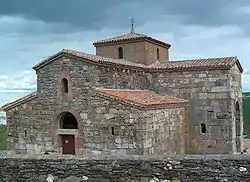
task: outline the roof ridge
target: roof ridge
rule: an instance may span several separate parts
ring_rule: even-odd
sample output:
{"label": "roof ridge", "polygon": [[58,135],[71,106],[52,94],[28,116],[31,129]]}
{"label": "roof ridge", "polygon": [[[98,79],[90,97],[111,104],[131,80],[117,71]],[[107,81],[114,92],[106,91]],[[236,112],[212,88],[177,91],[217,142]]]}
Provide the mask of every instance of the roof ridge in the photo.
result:
{"label": "roof ridge", "polygon": [[171,60],[168,62],[175,62],[188,61],[203,60],[207,60],[222,59],[227,59],[232,58],[237,59],[237,56],[227,56],[223,57],[215,57],[201,58],[190,59],[176,60]]}
{"label": "roof ridge", "polygon": [[109,38],[103,39],[93,42],[94,47],[95,46],[115,43],[123,41],[129,41],[138,40],[142,40],[153,41],[155,43],[159,44],[164,47],[170,48],[171,46],[171,45],[167,43],[157,39],[145,34],[135,33],[125,33],[127,34],[123,34],[116,36],[114,36]]}
{"label": "roof ridge", "polygon": [[154,63],[150,65],[146,65],[139,63],[135,63],[131,61],[124,59],[118,59],[101,56],[73,50],[69,49],[62,49],[61,51],[46,59],[34,66],[33,69],[37,70],[38,69],[48,64],[52,61],[58,57],[62,56],[62,54],[65,54],[69,56],[73,56],[93,63],[102,65],[105,64],[110,66],[115,65],[127,67],[129,68],[150,70],[163,69],[169,70],[169,71],[185,69],[185,70],[190,69],[228,69],[236,62],[238,66],[242,73],[243,70],[237,58],[237,56],[231,57],[220,57],[195,59],[183,60],[174,60],[162,63],[158,62],[154,62]]}

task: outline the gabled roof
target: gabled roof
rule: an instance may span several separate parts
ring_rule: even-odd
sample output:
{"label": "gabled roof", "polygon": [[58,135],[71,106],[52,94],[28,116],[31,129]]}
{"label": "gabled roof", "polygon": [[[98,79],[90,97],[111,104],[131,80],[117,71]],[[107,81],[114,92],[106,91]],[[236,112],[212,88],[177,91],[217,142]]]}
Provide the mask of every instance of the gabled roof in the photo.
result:
{"label": "gabled roof", "polygon": [[87,54],[82,52],[65,49],[63,49],[63,50],[52,56],[44,60],[32,68],[36,70],[44,66],[52,61],[57,58],[64,55],[73,56],[73,57],[82,59],[82,60],[91,62],[96,64],[115,65],[121,65],[137,68],[147,68],[147,66],[139,63],[135,63],[122,59],[114,59],[91,54]]}
{"label": "gabled roof", "polygon": [[161,41],[151,37],[143,34],[133,33],[128,33],[126,34],[125,34],[117,36],[110,38],[105,39],[94,42],[93,45],[96,46],[112,44],[127,41],[138,41],[136,40],[148,41],[156,43],[164,47],[169,48],[171,47],[171,45],[167,43]]}
{"label": "gabled roof", "polygon": [[171,61],[164,63],[156,62],[148,66],[153,69],[161,69],[176,70],[181,69],[181,70],[200,69],[219,69],[223,68],[225,69],[229,69],[236,63],[239,68],[241,72],[243,72],[243,68],[241,66],[237,57],[223,57],[219,58],[209,58],[201,59],[185,60],[175,61]]}
{"label": "gabled roof", "polygon": [[162,107],[170,105],[183,104],[183,103],[187,104],[189,102],[186,100],[167,95],[161,95],[149,90],[136,90],[116,89],[96,89],[97,96],[98,95],[99,95],[109,99],[122,101],[128,104],[142,108],[153,108]]}
{"label": "gabled roof", "polygon": [[16,100],[12,102],[8,103],[4,105],[0,108],[0,111],[8,111],[8,110],[13,108],[19,105],[29,101],[35,99],[37,96],[36,92],[34,92],[26,96]]}
{"label": "gabled roof", "polygon": [[174,61],[170,61],[163,63],[162,63],[158,61],[148,66],[143,64],[130,62],[130,61],[122,59],[114,59],[106,57],[104,57],[96,55],[88,54],[81,52],[65,49],[63,49],[63,50],[56,54],[46,59],[35,66],[34,65],[33,69],[37,70],[53,61],[55,59],[64,55],[68,56],[72,56],[79,59],[83,61],[87,61],[95,64],[104,65],[111,65],[130,68],[137,69],[141,69],[150,71],[151,70],[159,70],[172,71],[191,70],[214,69],[230,69],[236,63],[242,73],[243,69],[237,57],[232,57],[210,58],[200,59],[188,60]]}

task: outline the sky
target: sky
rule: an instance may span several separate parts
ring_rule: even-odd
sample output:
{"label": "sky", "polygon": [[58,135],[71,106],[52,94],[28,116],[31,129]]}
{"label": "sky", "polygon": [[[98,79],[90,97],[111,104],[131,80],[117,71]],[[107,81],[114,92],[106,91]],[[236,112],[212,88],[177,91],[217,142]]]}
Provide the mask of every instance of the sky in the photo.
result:
{"label": "sky", "polygon": [[36,90],[36,75],[32,67],[44,59],[58,52],[63,48],[76,50],[88,53],[95,53],[95,48],[91,45],[94,41],[130,32],[131,17],[134,17],[135,28],[135,32],[149,35],[173,45],[170,49],[170,60],[177,60],[212,57],[216,57],[237,56],[244,69],[243,80],[243,91],[250,91],[250,64],[249,60],[250,40],[250,0],[211,0],[207,1],[195,0],[190,0],[186,1],[180,0],[128,0],[124,1],[112,0],[93,0],[89,1],[81,0],[42,0],[38,1],[30,0],[5,0],[1,2],[0,11],[0,52],[1,58],[0,75],[0,105],[9,102],[26,95]]}

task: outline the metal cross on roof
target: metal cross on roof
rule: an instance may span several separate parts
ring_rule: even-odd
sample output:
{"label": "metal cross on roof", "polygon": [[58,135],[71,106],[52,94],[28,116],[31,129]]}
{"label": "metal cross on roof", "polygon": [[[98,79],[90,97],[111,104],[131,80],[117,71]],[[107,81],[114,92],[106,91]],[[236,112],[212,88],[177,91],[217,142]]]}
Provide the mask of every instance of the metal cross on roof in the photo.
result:
{"label": "metal cross on roof", "polygon": [[134,33],[134,20],[135,19],[131,18],[131,33]]}

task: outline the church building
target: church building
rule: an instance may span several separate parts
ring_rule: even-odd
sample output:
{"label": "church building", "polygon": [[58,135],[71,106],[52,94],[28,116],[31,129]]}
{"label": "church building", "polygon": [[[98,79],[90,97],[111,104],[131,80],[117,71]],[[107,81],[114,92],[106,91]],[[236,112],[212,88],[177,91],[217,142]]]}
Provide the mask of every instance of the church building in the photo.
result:
{"label": "church building", "polygon": [[1,110],[6,112],[7,132],[7,150],[16,153],[26,153],[41,154],[55,152],[61,154],[73,154],[77,155],[94,154],[115,154],[138,155],[166,154],[170,155],[185,154],[230,154],[241,152],[243,144],[242,88],[241,78],[243,70],[237,57],[204,58],[200,59],[176,61],[169,60],[169,50],[172,45],[146,35],[135,33],[133,30],[129,33],[94,42],[96,50],[96,55],[64,49],[39,63],[33,67],[37,76],[37,91],[15,101],[2,106]]}

